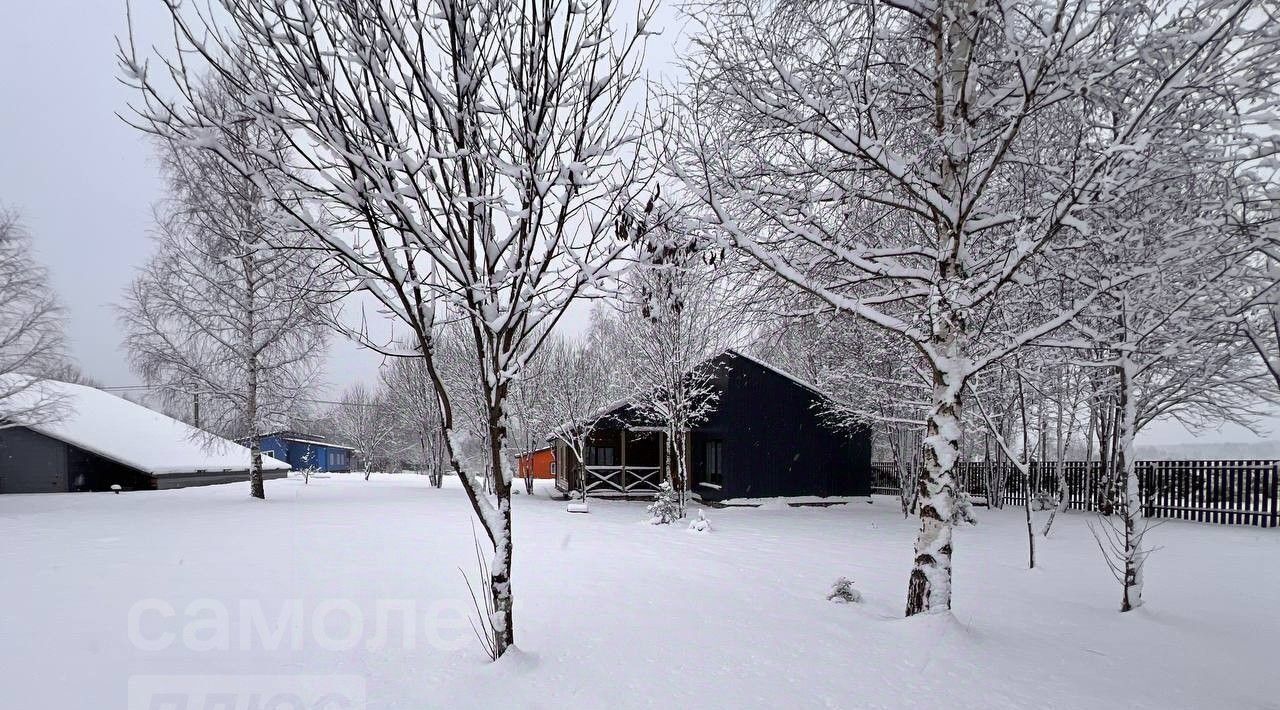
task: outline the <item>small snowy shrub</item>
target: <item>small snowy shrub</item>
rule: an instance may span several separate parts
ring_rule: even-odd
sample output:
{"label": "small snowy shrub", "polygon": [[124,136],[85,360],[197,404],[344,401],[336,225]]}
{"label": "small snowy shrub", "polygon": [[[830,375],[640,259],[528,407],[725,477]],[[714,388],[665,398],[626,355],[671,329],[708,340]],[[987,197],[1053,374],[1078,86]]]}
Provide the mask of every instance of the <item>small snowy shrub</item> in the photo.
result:
{"label": "small snowy shrub", "polygon": [[845,577],[840,577],[834,583],[830,592],[827,597],[828,600],[838,603],[853,603],[860,602],[862,598],[861,594],[857,589],[853,587],[853,582],[849,579]]}
{"label": "small snowy shrub", "polygon": [[309,478],[320,470],[315,466],[314,453],[309,447],[302,459],[301,473],[304,480],[304,485],[309,484]]}
{"label": "small snowy shrub", "polygon": [[978,521],[974,514],[972,501],[968,493],[962,492],[957,492],[955,499],[955,504],[952,513],[952,524],[955,525],[963,524],[976,525]]}
{"label": "small snowy shrub", "polygon": [[706,533],[711,531],[712,529],[710,522],[706,519],[703,511],[699,509],[697,518],[689,523],[688,530],[693,532]]}
{"label": "small snowy shrub", "polygon": [[663,481],[656,499],[647,509],[652,524],[670,524],[679,519],[679,512],[677,495],[669,482]]}

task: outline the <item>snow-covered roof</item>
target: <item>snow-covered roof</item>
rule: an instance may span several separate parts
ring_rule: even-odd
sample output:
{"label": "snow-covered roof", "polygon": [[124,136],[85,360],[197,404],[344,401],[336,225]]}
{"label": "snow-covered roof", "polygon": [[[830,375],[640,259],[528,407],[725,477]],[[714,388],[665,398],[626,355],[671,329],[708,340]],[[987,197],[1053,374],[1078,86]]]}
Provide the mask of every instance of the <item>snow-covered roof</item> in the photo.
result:
{"label": "snow-covered roof", "polygon": [[[42,380],[13,399],[50,395],[62,401],[65,411],[51,421],[24,421],[21,415],[13,417],[15,422],[50,437],[151,475],[161,475],[207,471],[212,472],[249,470],[249,449],[132,402],[92,387],[51,380]],[[262,460],[263,470],[288,470],[290,466],[263,453]],[[22,411],[20,402],[0,402],[0,419],[5,418],[5,411]],[[18,377],[18,375],[5,375],[0,378]]]}
{"label": "snow-covered roof", "polygon": [[355,447],[339,444],[332,442],[315,439],[311,439],[294,436],[289,436],[279,435],[280,439],[294,443],[307,444],[311,445],[337,449],[342,449],[354,451]]}
{"label": "snow-covered roof", "polygon": [[355,451],[355,447],[334,442],[327,439],[319,435],[301,433],[290,431],[279,431],[262,435],[262,438],[275,437],[285,441],[296,443],[306,444],[346,450]]}
{"label": "snow-covered roof", "polygon": [[575,421],[561,423],[547,436],[546,441],[550,442],[562,437],[570,430],[577,426],[584,425],[594,425],[619,410],[636,401],[640,394],[636,393],[614,401]]}

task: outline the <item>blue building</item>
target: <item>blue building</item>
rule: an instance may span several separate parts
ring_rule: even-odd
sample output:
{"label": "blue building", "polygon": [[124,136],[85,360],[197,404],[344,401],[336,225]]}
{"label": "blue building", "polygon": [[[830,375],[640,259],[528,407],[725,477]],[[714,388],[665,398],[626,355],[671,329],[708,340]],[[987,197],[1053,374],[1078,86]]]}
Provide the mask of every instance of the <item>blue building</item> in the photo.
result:
{"label": "blue building", "polygon": [[279,431],[261,437],[261,448],[263,452],[281,461],[288,462],[295,471],[308,469],[325,472],[350,472],[353,447],[338,444],[323,436],[291,431]]}

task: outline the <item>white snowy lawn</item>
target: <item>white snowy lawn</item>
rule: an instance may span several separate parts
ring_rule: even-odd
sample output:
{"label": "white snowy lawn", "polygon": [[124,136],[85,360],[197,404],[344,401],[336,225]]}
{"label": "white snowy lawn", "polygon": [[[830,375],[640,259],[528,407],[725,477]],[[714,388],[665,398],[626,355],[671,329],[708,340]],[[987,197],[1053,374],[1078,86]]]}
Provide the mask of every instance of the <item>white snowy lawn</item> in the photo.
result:
{"label": "white snowy lawn", "polygon": [[[521,650],[497,665],[488,664],[458,611],[471,603],[458,568],[474,569],[469,506],[455,481],[436,491],[420,476],[402,475],[269,481],[266,503],[249,499],[244,484],[139,494],[0,495],[0,708],[126,708],[131,676],[355,676],[363,681],[369,708],[497,707],[1188,708],[1280,708],[1280,531],[1171,522],[1152,530],[1146,608],[1126,615],[1117,614],[1118,588],[1103,565],[1082,513],[1069,515],[1040,547],[1041,569],[1026,571],[1020,511],[980,511],[981,524],[957,533],[954,614],[907,620],[901,618],[914,526],[888,497],[829,508],[793,508],[777,503],[754,509],[707,510],[715,531],[705,534],[644,524],[644,504],[593,502],[590,515],[570,514],[542,491],[515,499],[517,640]],[[242,608],[259,608],[271,623],[291,603],[301,608],[302,629],[285,628],[278,644],[242,625]],[[374,630],[379,609],[412,607],[432,621],[405,634],[398,615],[386,640]],[[860,605],[837,605],[824,600],[833,579],[850,576],[866,598]],[[226,649],[216,634],[218,607],[228,609]],[[335,648],[333,638],[355,639],[355,648]]]}

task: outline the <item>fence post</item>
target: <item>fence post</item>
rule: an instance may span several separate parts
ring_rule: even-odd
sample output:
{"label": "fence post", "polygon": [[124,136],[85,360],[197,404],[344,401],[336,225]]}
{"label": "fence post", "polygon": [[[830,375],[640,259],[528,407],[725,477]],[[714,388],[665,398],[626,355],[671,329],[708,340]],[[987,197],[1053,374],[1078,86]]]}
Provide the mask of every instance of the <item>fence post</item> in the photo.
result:
{"label": "fence post", "polygon": [[1280,475],[1276,475],[1280,472],[1280,464],[1271,464],[1271,527],[1276,527],[1276,523],[1280,521],[1280,500],[1276,500],[1280,497],[1280,480]]}

